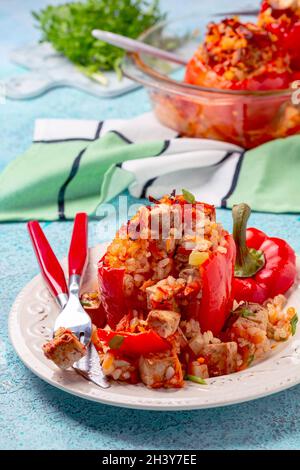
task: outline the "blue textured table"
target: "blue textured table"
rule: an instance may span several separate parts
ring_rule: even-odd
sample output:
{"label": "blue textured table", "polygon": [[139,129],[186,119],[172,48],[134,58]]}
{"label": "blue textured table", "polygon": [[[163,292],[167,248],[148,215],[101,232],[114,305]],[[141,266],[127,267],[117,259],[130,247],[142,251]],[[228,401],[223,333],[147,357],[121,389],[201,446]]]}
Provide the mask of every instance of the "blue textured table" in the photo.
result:
{"label": "blue textured table", "polygon": [[[85,401],[62,392],[43,382],[26,369],[14,353],[7,336],[7,315],[17,293],[38,271],[24,224],[2,224],[0,228],[1,264],[0,275],[1,283],[0,296],[1,304],[0,329],[0,449],[152,449],[300,449],[300,386],[270,397],[232,407],[190,412],[144,412],[115,408]],[[31,140],[35,118],[82,118],[101,119],[111,117],[129,117],[148,110],[150,106],[145,92],[141,90],[113,100],[101,100],[67,88],[60,88],[37,99],[24,102],[8,101],[0,107],[0,169],[28,147]],[[39,33],[34,30],[29,12],[46,4],[48,0],[0,0],[0,54],[1,60],[0,79],[24,71],[9,62],[8,53],[11,48],[36,40]],[[252,214],[252,223],[271,234],[285,237],[300,253],[300,222],[298,216],[288,215]],[[58,255],[63,256],[67,250],[71,229],[71,223],[44,224],[44,228]],[[186,13],[197,6],[197,1],[185,0],[184,9],[170,0],[165,0],[161,2],[165,9],[173,9],[172,14]],[[226,227],[230,227],[230,212],[220,210],[217,214]],[[252,6],[258,2],[232,0],[230,7]],[[90,245],[99,242],[96,231],[91,229]],[[224,9],[228,1],[219,0],[218,5]]]}

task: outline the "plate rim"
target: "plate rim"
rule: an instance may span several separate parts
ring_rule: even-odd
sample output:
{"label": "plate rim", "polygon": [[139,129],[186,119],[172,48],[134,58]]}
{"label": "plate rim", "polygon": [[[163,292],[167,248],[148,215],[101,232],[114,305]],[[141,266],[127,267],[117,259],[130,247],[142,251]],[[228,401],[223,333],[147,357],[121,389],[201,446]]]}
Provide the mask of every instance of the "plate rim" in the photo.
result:
{"label": "plate rim", "polygon": [[[25,344],[24,337],[20,331],[16,332],[15,326],[18,325],[17,318],[19,313],[19,309],[24,299],[35,285],[42,282],[42,275],[38,272],[22,289],[17,296],[10,310],[8,318],[8,333],[9,339],[18,357],[29,370],[42,380],[51,385],[69,394],[91,401],[107,405],[125,408],[155,411],[177,411],[207,409],[234,405],[251,401],[275,394],[297,385],[300,384],[300,366],[299,369],[299,374],[288,381],[278,383],[278,386],[256,393],[251,390],[248,396],[237,397],[230,400],[218,401],[214,403],[195,403],[195,397],[188,399],[177,398],[178,403],[176,403],[176,396],[171,397],[166,394],[166,403],[163,403],[163,398],[159,397],[151,399],[147,403],[147,398],[141,401],[140,399],[135,402],[124,395],[124,399],[117,399],[121,395],[112,394],[111,399],[107,397],[110,389],[102,390],[94,384],[90,385],[99,392],[95,395],[79,390],[74,390],[67,384],[65,385],[42,373],[41,368],[36,367],[36,361],[43,366],[42,362],[29,350],[24,352],[24,349],[18,341],[20,336]],[[89,249],[90,251],[98,249],[106,243],[101,243]],[[298,275],[300,266],[300,256],[297,255]],[[87,380],[78,375],[79,380],[85,381]],[[229,374],[236,377],[240,372]],[[30,360],[30,356],[34,358],[33,365]],[[300,288],[299,283],[292,288]],[[200,387],[195,384],[189,384],[189,386]],[[64,258],[61,264],[65,264],[66,258]]]}

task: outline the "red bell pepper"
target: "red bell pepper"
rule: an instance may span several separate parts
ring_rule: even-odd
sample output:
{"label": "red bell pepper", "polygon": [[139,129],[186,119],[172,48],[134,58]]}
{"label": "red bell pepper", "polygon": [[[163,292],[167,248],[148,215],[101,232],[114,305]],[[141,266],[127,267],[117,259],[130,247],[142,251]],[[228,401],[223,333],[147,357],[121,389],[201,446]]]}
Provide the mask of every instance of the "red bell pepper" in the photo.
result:
{"label": "red bell pepper", "polygon": [[106,309],[107,322],[110,327],[114,328],[122,317],[127,314],[126,303],[123,288],[123,281],[125,272],[125,268],[113,268],[104,265],[105,254],[98,264],[98,275],[99,287],[104,308]]}
{"label": "red bell pepper", "polygon": [[171,348],[171,344],[163,338],[158,335],[155,331],[151,330],[139,333],[131,333],[120,331],[109,331],[101,329],[98,329],[98,335],[99,339],[109,346],[111,350],[119,352],[127,356],[133,357],[146,356],[151,353],[158,353],[166,351]]}
{"label": "red bell pepper", "polygon": [[270,237],[263,232],[255,228],[250,228],[246,230],[246,224],[251,212],[250,207],[246,204],[240,204],[233,207],[233,216],[234,224],[233,235],[236,245],[237,251],[235,269],[234,296],[237,301],[244,301],[262,303],[268,299],[284,293],[294,284],[296,276],[296,259],[295,252],[287,242],[278,238]]}
{"label": "red bell pepper", "polygon": [[227,242],[226,246],[227,252],[225,253],[216,252],[211,254],[209,258],[200,266],[202,293],[201,299],[196,299],[190,302],[187,311],[188,316],[193,318],[199,321],[202,331],[211,330],[215,336],[220,332],[230,312],[233,301],[234,268],[235,256],[235,246],[233,238],[229,234],[225,234],[225,238]]}
{"label": "red bell pepper", "polygon": [[262,2],[261,11],[259,17],[259,24],[272,34],[272,35],[278,39],[277,44],[291,57],[291,66],[292,70],[300,70],[300,54],[299,50],[300,36],[300,10],[298,6],[294,6],[292,5],[287,8],[279,8],[279,1],[276,9],[276,3],[269,0],[265,0]]}
{"label": "red bell pepper", "polygon": [[292,79],[292,75],[289,70],[278,73],[273,70],[271,64],[266,64],[264,70],[261,74],[247,77],[241,80],[233,80],[225,79],[223,75],[218,74],[214,69],[202,63],[196,53],[194,57],[188,63],[185,75],[185,82],[203,87],[218,89],[248,91],[261,91],[285,89],[289,88],[290,83]]}
{"label": "red bell pepper", "polygon": [[131,311],[134,309],[145,309],[145,304],[137,299],[138,290],[136,287],[134,293],[129,297],[125,297],[123,284],[125,272],[125,268],[117,268],[106,266],[104,262],[105,254],[98,264],[98,279],[102,302],[106,312],[107,324],[114,329],[121,319]]}
{"label": "red bell pepper", "polygon": [[86,292],[81,295],[80,300],[83,307],[90,317],[92,322],[95,326],[100,328],[104,327],[107,322],[106,317],[106,312],[103,306],[100,298],[98,292],[92,291],[94,292]]}

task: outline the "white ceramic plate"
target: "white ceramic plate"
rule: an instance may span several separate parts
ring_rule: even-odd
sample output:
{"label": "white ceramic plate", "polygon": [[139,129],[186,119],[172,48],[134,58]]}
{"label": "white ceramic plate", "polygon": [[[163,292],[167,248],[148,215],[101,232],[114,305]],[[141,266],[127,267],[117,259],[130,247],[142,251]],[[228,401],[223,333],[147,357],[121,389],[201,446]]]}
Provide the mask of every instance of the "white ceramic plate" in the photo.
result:
{"label": "white ceramic plate", "polygon": [[[37,275],[19,294],[12,308],[9,318],[9,332],[12,343],[18,355],[28,368],[42,379],[62,390],[86,399],[117,406],[132,408],[154,410],[181,410],[207,408],[229,405],[255,399],[278,392],[300,383],[300,326],[295,336],[288,341],[281,344],[263,360],[242,372],[206,380],[208,384],[203,386],[187,382],[185,389],[171,390],[151,390],[142,385],[131,385],[113,384],[109,389],[103,390],[84,379],[72,370],[62,371],[44,357],[41,349],[42,345],[50,336],[51,328],[58,313],[58,308],[44,284],[41,276]],[[90,261],[86,273],[84,290],[87,284],[93,290],[96,282],[96,262],[105,251],[105,245],[101,245],[90,250]],[[296,307],[300,313],[300,276],[298,276],[297,283],[288,296],[288,304]],[[300,264],[298,258],[298,274],[300,273]]]}

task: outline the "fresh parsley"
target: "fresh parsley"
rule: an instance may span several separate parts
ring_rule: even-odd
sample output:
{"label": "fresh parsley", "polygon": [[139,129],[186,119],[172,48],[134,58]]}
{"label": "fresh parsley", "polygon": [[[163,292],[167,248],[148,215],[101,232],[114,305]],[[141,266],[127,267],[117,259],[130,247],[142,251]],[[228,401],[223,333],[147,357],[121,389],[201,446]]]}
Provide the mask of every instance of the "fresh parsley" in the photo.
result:
{"label": "fresh parsley", "polygon": [[296,332],[296,329],[298,321],[298,317],[297,312],[292,318],[290,321],[291,329],[292,336],[294,336]]}
{"label": "fresh parsley", "polygon": [[120,348],[124,341],[124,336],[116,334],[109,342],[108,345],[111,349],[118,349]]}
{"label": "fresh parsley", "polygon": [[42,34],[40,42],[49,41],[56,50],[64,55],[88,75],[101,81],[99,71],[114,70],[120,75],[121,71],[120,64],[125,53],[121,49],[94,38],[91,33],[93,29],[101,29],[121,34],[135,39],[144,31],[166,16],[159,11],[159,0],[88,0],[84,1],[76,1],[54,6],[50,5],[39,11],[32,13]]}
{"label": "fresh parsley", "polygon": [[184,197],[185,201],[191,204],[195,203],[196,200],[194,195],[192,193],[185,189],[182,189],[182,193]]}

